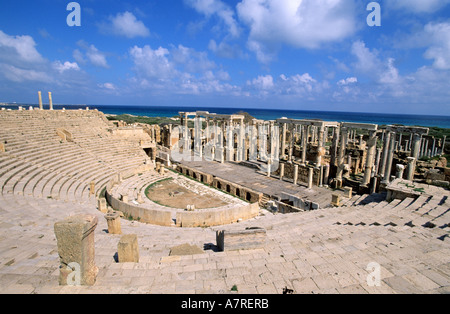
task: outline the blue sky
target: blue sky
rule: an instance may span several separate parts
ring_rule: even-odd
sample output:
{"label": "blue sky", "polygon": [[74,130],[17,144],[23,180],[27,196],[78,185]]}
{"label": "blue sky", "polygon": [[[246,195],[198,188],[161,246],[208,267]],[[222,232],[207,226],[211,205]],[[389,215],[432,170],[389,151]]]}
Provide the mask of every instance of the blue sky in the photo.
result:
{"label": "blue sky", "polygon": [[134,1],[96,0],[76,1],[80,6],[81,26],[68,26],[66,20],[71,11],[65,10],[70,1],[53,0],[31,1],[15,1],[5,0],[0,3],[0,102],[37,103],[37,91],[52,91],[54,103],[71,104],[200,106],[370,112],[450,115],[450,0],[378,0],[381,10],[381,27],[368,27],[366,20],[368,15],[367,4],[371,1],[355,0],[196,0]]}

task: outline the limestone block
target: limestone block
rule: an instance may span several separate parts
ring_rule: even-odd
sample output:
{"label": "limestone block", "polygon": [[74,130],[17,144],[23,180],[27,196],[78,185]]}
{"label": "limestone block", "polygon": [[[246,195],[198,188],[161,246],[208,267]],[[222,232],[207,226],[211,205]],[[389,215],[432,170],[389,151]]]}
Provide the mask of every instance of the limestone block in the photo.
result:
{"label": "limestone block", "polygon": [[103,213],[107,213],[107,203],[105,198],[99,198],[98,201],[98,210],[102,212]]}
{"label": "limestone block", "polygon": [[118,259],[119,263],[131,262],[138,263],[139,261],[139,254],[137,236],[136,234],[128,234],[122,236],[118,244]]}
{"label": "limestone block", "polygon": [[0,153],[6,152],[5,151],[5,147],[4,143],[0,143]]}
{"label": "limestone block", "polygon": [[263,248],[265,247],[266,239],[266,230],[261,228],[249,228],[239,231],[228,231],[222,230],[216,232],[216,238],[217,246],[220,251],[224,251],[241,250]]}
{"label": "limestone block", "polygon": [[352,187],[345,187],[343,188],[344,192],[344,197],[348,198],[352,198]]}
{"label": "limestone block", "polygon": [[121,228],[120,218],[120,214],[116,212],[112,212],[105,215],[105,219],[107,220],[108,229],[108,233],[113,234],[120,234],[122,233]]}
{"label": "limestone block", "polygon": [[331,205],[333,206],[337,206],[337,207],[341,206],[341,196],[338,194],[332,194],[332,198]]}
{"label": "limestone block", "polygon": [[97,217],[93,215],[79,214],[81,215],[72,216],[65,219],[54,224],[54,230],[57,241],[58,252],[60,259],[60,266],[59,285],[94,285],[98,271],[98,269],[95,264],[95,254],[94,231],[97,225],[98,221]]}

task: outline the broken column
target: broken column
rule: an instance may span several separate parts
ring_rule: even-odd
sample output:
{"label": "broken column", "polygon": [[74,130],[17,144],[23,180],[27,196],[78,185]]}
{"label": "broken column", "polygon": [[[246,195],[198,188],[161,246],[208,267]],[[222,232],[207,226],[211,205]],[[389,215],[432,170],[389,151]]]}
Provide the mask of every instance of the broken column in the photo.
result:
{"label": "broken column", "polygon": [[413,157],[408,157],[407,159],[408,163],[407,168],[406,180],[413,181],[414,179],[416,159]]}
{"label": "broken column", "polygon": [[117,212],[111,212],[105,215],[105,219],[107,220],[108,229],[108,233],[111,234],[120,234],[122,233],[120,219],[120,214]]}
{"label": "broken column", "polygon": [[136,234],[128,234],[123,236],[122,236],[118,244],[118,262],[121,263],[129,262],[138,263],[139,261],[139,254],[137,236]]}
{"label": "broken column", "polygon": [[396,167],[396,178],[398,179],[402,179],[404,174],[405,166],[400,164],[397,164]]}
{"label": "broken column", "polygon": [[285,169],[285,165],[284,163],[280,163],[280,180],[283,180]]}
{"label": "broken column", "polygon": [[54,230],[57,241],[58,252],[60,259],[60,264],[59,285],[94,285],[98,271],[98,269],[95,264],[95,254],[94,231],[97,225],[98,221],[97,217],[93,215],[79,214],[81,215],[72,216],[65,219],[54,224]]}
{"label": "broken column", "polygon": [[107,203],[105,198],[99,198],[98,201],[98,210],[102,212],[102,213],[106,213],[107,211]]}

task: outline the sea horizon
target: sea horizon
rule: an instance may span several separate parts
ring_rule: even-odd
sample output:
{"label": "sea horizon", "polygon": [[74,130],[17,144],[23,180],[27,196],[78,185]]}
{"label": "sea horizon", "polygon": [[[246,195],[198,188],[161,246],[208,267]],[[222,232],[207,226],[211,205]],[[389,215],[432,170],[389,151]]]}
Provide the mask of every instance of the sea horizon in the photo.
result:
{"label": "sea horizon", "polygon": [[[169,117],[178,116],[178,112],[186,112],[207,111],[211,113],[224,114],[234,114],[241,111],[246,112],[258,119],[265,120],[274,120],[285,117],[300,120],[304,119],[342,122],[365,123],[383,125],[390,125],[395,124],[409,126],[418,126],[429,127],[450,128],[450,116],[410,114],[382,113],[358,112],[332,111],[299,110],[285,109],[247,108],[220,107],[170,106],[134,105],[103,105],[81,104],[54,104],[53,106],[56,110],[64,108],[84,109],[88,107],[91,109],[96,109],[106,114],[115,115],[127,114],[135,116],[158,117]],[[26,109],[30,106],[36,107],[39,105],[33,104],[17,104],[8,103],[8,108],[21,106]],[[48,105],[44,105],[44,109],[48,109]]]}

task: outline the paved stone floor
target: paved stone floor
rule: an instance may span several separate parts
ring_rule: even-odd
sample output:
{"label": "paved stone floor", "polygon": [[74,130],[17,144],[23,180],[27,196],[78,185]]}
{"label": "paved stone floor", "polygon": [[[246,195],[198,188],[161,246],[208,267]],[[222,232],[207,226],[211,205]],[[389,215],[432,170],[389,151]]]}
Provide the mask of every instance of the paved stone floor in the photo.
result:
{"label": "paved stone floor", "polygon": [[[106,221],[101,213],[88,202],[83,205],[49,199],[36,199],[5,194],[0,197],[0,293],[230,293],[233,286],[237,287],[239,293],[281,293],[286,286],[296,293],[450,293],[450,247],[448,237],[442,237],[442,233],[448,234],[449,227],[431,229],[418,226],[372,224],[374,217],[389,217],[386,213],[403,211],[404,219],[414,219],[418,215],[407,210],[406,203],[385,204],[381,203],[289,214],[274,214],[264,211],[256,218],[241,223],[211,228],[182,228],[153,226],[121,219],[123,234],[137,233],[140,253],[140,263],[116,263],[114,259],[120,235],[108,235]],[[95,285],[90,287],[58,286],[59,262],[53,226],[55,222],[75,213],[92,213],[98,216],[99,223],[95,231],[95,258],[99,271]],[[216,252],[215,231],[220,229],[235,230],[254,226],[267,228],[267,242],[264,248],[244,251]],[[198,246],[204,250],[202,254],[179,256],[169,256],[170,248],[187,243]],[[380,265],[380,286],[369,286],[367,279],[372,270],[367,267],[372,261]]]}

